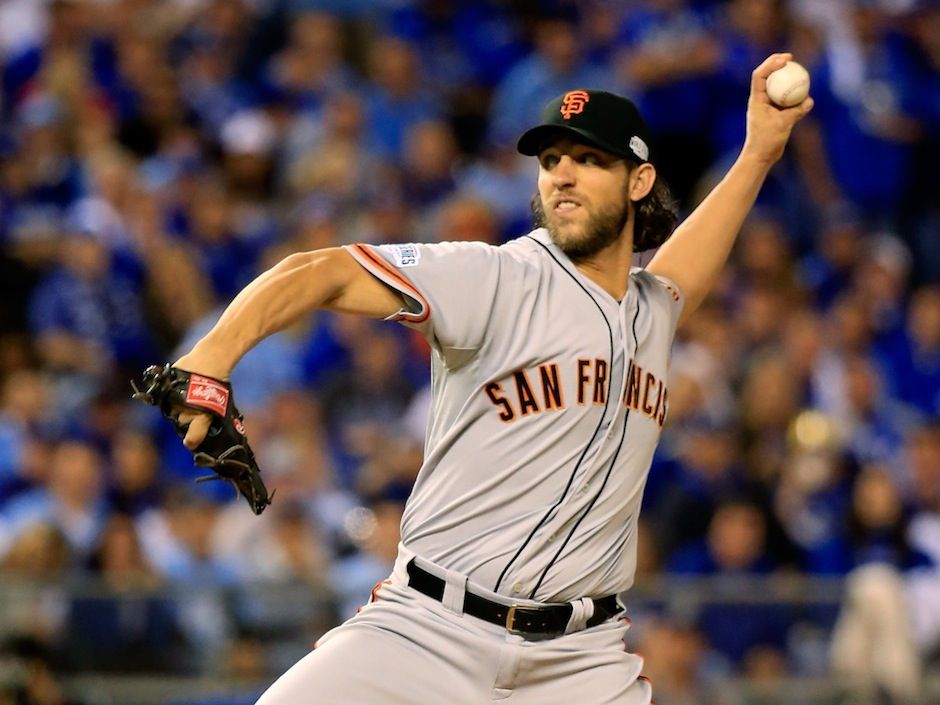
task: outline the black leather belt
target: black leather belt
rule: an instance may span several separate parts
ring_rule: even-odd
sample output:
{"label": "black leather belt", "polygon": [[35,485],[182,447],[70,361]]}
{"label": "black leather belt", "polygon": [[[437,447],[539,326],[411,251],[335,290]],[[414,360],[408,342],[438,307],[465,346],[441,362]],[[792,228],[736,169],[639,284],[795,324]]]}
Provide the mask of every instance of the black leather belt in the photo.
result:
{"label": "black leather belt", "polygon": [[[573,609],[570,604],[557,604],[534,607],[527,605],[506,605],[485,598],[465,590],[463,612],[488,622],[502,626],[512,633],[551,636],[559,636],[565,633]],[[409,577],[408,586],[436,600],[442,601],[445,588],[445,581],[421,568],[412,560],[406,565]],[[615,594],[594,600],[594,614],[586,623],[587,628],[598,625],[615,615],[620,609]]]}

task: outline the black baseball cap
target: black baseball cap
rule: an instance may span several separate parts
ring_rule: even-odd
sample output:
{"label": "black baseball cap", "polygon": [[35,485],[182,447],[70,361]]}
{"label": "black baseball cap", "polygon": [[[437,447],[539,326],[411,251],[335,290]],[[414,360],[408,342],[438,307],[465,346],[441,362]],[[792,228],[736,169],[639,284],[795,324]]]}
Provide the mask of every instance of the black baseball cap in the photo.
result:
{"label": "black baseball cap", "polygon": [[528,130],[522,135],[517,144],[518,152],[528,156],[536,156],[550,139],[566,133],[619,156],[629,158],[641,163],[650,161],[650,148],[649,129],[634,103],[626,98],[606,91],[581,89],[570,91],[550,101],[542,111],[542,123]]}

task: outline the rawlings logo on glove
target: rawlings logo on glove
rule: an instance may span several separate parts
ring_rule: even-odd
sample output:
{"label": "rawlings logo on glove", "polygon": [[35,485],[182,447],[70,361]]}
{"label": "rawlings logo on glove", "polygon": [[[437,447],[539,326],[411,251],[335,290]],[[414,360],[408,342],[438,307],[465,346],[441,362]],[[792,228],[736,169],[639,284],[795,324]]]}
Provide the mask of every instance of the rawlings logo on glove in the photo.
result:
{"label": "rawlings logo on glove", "polygon": [[187,390],[185,401],[187,405],[209,410],[220,416],[225,414],[229,398],[229,390],[224,384],[200,375],[192,374]]}
{"label": "rawlings logo on glove", "polygon": [[197,480],[223,480],[231,483],[246,500],[254,513],[259,515],[272,501],[268,493],[246,436],[242,416],[235,405],[230,385],[223,381],[179,369],[167,364],[162,367],[153,365],[145,370],[140,381],[131,381],[134,391],[133,398],[157,407],[172,424],[180,437],[185,437],[189,425],[179,422],[179,411],[185,407],[207,412],[212,416],[209,432],[193,452],[195,465],[211,468],[215,474]]}

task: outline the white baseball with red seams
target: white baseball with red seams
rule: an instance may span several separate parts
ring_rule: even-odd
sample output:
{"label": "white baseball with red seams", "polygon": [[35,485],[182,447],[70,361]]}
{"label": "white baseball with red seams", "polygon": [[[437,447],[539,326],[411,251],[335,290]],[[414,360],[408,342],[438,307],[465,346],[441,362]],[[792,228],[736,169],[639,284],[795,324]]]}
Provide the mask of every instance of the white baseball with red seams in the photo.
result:
{"label": "white baseball with red seams", "polygon": [[773,103],[784,108],[796,106],[803,102],[809,94],[810,78],[808,71],[801,65],[794,61],[788,61],[783,67],[771,73],[767,78],[766,87],[768,96]]}
{"label": "white baseball with red seams", "polygon": [[[377,590],[378,597],[354,618],[320,638],[316,651],[293,667],[261,698],[262,705],[365,703],[402,704],[483,703],[510,697],[519,705],[571,702],[649,705],[652,689],[640,676],[643,658],[612,647],[627,631],[626,621],[611,620],[585,630],[595,599],[625,591],[633,582],[636,564],[637,522],[648,471],[667,414],[669,353],[683,300],[673,283],[634,267],[626,294],[619,302],[579,270],[542,229],[499,247],[470,242],[346,247],[361,266],[403,295],[407,305],[390,318],[421,331],[432,346],[432,399],[423,464],[404,512],[399,557],[390,582]],[[465,590],[506,605],[572,603],[571,633],[536,641],[460,612]],[[440,602],[409,588],[406,565],[411,559],[447,584]],[[414,688],[427,668],[439,670],[430,687],[447,687],[447,692],[422,692]],[[376,671],[385,685],[377,692]],[[402,640],[417,647],[402,650]]]}

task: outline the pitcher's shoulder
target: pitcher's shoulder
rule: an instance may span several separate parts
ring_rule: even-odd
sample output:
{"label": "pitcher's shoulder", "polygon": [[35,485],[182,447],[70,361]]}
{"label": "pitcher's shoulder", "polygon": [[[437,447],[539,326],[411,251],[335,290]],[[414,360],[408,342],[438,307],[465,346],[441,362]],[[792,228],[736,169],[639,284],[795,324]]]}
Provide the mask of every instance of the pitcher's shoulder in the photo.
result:
{"label": "pitcher's shoulder", "polygon": [[553,246],[550,235],[544,228],[539,228],[505,243],[497,248],[502,256],[520,263],[527,263],[535,265],[541,265],[547,260],[548,251]]}

